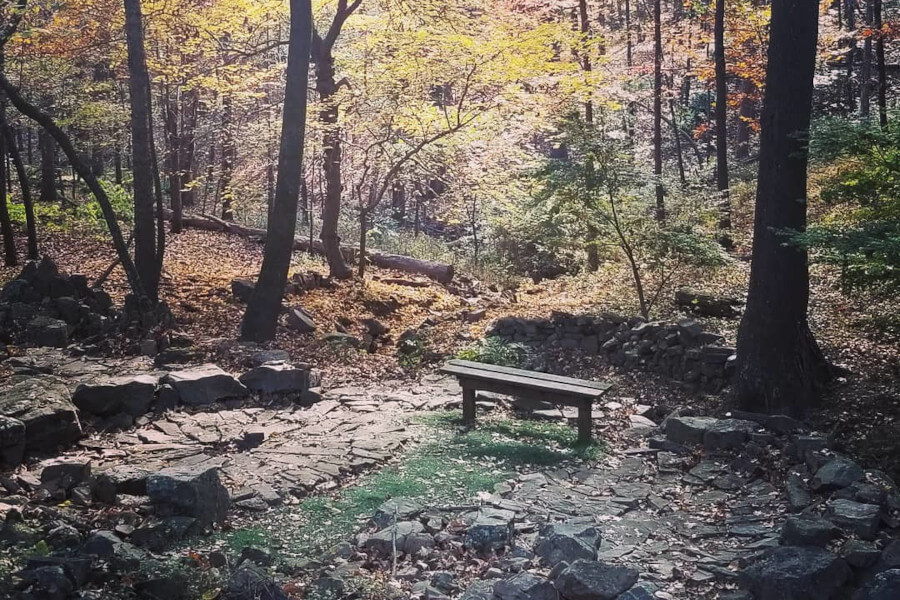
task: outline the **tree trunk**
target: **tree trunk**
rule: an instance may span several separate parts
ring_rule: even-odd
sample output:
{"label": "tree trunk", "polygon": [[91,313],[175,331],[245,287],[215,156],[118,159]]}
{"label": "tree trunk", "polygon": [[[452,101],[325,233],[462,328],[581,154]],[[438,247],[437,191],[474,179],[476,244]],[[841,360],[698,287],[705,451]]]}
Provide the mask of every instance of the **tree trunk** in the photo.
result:
{"label": "tree trunk", "polygon": [[784,243],[783,230],[803,231],[806,227],[808,149],[805,142],[810,122],[818,22],[818,3],[805,0],[773,0],[765,98],[763,112],[752,265],[747,307],[739,329],[737,349],[738,362],[735,395],[741,407],[759,412],[799,414],[817,402],[817,387],[829,369],[810,331],[807,319],[809,292],[808,259],[806,249]]}
{"label": "tree trunk", "polygon": [[[588,13],[587,0],[579,0],[580,29],[582,36],[582,40],[585,46],[582,55],[582,71],[588,74],[592,72],[592,65],[590,53],[591,47],[590,43],[591,35],[590,23]],[[593,103],[589,97],[585,103],[585,122],[590,124],[594,121],[593,112]]]}
{"label": "tree trunk", "polygon": [[325,184],[325,194],[322,211],[322,224],[320,236],[326,250],[326,256],[331,276],[340,279],[350,278],[352,272],[340,252],[340,239],[338,229],[342,197],[342,148],[340,131],[337,124],[338,118],[338,108],[334,97],[338,90],[334,77],[334,60],[329,48],[329,53],[316,57],[316,80],[317,90],[324,108],[320,111],[319,118],[325,128],[323,139],[323,165]]}
{"label": "tree trunk", "polygon": [[856,22],[856,12],[857,0],[846,0],[846,18],[847,30],[853,34],[851,37],[851,45],[846,54],[847,69],[846,78],[846,93],[848,108],[851,112],[855,110],[855,96],[853,86],[853,78],[854,66],[858,49],[855,36]]}
{"label": "tree trunk", "polygon": [[[871,112],[872,72],[872,64],[873,52],[872,35],[866,35],[864,39],[861,71],[860,76],[860,115],[863,120],[868,120],[870,116]],[[866,22],[866,26],[871,27],[874,21],[873,0],[867,0],[865,16]]]}
{"label": "tree trunk", "polygon": [[291,0],[291,24],[284,107],[275,201],[272,210],[273,220],[269,222],[263,262],[258,280],[252,294],[242,323],[241,336],[242,340],[267,341],[275,337],[277,321],[292,256],[302,169],[307,103],[307,96],[312,28],[311,0]]}
{"label": "tree trunk", "polygon": [[115,183],[118,185],[122,185],[123,181],[122,160],[121,155],[121,149],[117,143],[114,149],[114,161]]}
{"label": "tree trunk", "polygon": [[668,103],[670,112],[671,124],[672,131],[676,146],[676,155],[679,177],[682,188],[686,187],[687,183],[685,169],[681,139],[679,132],[675,108],[676,103],[674,98],[670,98]]}
{"label": "tree trunk", "polygon": [[756,93],[756,87],[751,80],[745,79],[742,83],[742,87],[741,91],[742,95],[736,127],[735,150],[735,156],[740,159],[744,159],[750,156],[750,147],[751,131],[750,122],[755,116],[755,103],[752,99],[752,95]]}
{"label": "tree trunk", "polygon": [[181,126],[179,140],[179,163],[182,189],[181,194],[182,207],[190,209],[194,206],[196,199],[195,181],[196,173],[195,157],[196,153],[196,133],[199,105],[199,94],[196,88],[182,92]]}
{"label": "tree trunk", "polygon": [[653,8],[654,14],[654,80],[653,103],[653,134],[654,174],[656,181],[655,189],[656,195],[656,219],[662,222],[665,218],[665,193],[662,178],[662,49],[661,26],[661,0],[654,0]]}
{"label": "tree trunk", "polygon": [[887,101],[887,80],[885,56],[885,49],[883,25],[883,0],[873,0],[874,4],[874,26],[876,30],[875,49],[878,77],[878,94],[879,120],[881,128],[886,128],[888,124]]}
{"label": "tree trunk", "polygon": [[729,194],[729,182],[727,140],[727,70],[726,66],[724,33],[725,25],[725,0],[715,0],[715,23],[714,27],[715,47],[714,56],[715,60],[716,100],[715,116],[716,120],[716,150],[717,160],[716,164],[717,186],[720,196],[720,207],[719,228],[726,231],[731,229],[731,214]]}
{"label": "tree trunk", "polygon": [[[0,135],[0,232],[3,238],[5,266],[14,266],[18,264],[17,250],[8,205],[9,180],[8,176],[7,145],[5,136]],[[6,114],[6,99],[4,94],[0,93],[0,128],[7,129]],[[4,50],[0,47],[0,73],[4,73],[5,63]]]}
{"label": "tree trunk", "polygon": [[38,144],[40,152],[41,161],[40,170],[40,186],[39,201],[43,203],[54,204],[58,203],[58,197],[56,177],[57,166],[56,155],[56,149],[53,137],[42,129],[38,133]]}
{"label": "tree trunk", "polygon": [[626,65],[630,68],[633,64],[633,50],[631,32],[631,19],[630,0],[625,0],[624,11],[626,42]]}
{"label": "tree trunk", "polygon": [[222,133],[221,158],[221,168],[219,188],[219,193],[222,203],[222,219],[229,221],[234,221],[232,179],[235,155],[234,137],[231,131],[232,121],[232,98],[227,93],[223,98]]}
{"label": "tree trunk", "polygon": [[29,260],[35,260],[39,258],[39,253],[36,222],[30,186],[26,169],[10,128],[6,125],[3,129],[3,134],[7,144],[7,150],[15,167],[21,191],[26,219],[27,243],[27,256]]}
{"label": "tree trunk", "polygon": [[169,181],[170,205],[173,215],[171,226],[172,233],[181,233],[183,219],[181,168],[180,160],[181,152],[179,141],[179,109],[178,94],[176,90],[173,97],[172,91],[167,84],[163,91],[162,109],[166,144],[166,158],[165,163]]}
{"label": "tree trunk", "polygon": [[134,213],[135,264],[149,301],[155,305],[158,298],[158,261],[153,189],[149,111],[150,103],[149,92],[150,88],[145,56],[143,28],[140,0],[124,0],[126,19],[125,27],[127,42],[132,138]]}

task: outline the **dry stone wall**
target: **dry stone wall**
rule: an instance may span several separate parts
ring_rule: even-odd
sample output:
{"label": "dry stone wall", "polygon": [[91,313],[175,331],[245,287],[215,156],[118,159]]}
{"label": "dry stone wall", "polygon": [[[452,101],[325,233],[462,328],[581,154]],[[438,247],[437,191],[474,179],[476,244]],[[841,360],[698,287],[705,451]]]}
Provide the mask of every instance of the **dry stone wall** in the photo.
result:
{"label": "dry stone wall", "polygon": [[506,317],[496,320],[488,334],[535,348],[558,348],[575,350],[606,356],[612,364],[627,369],[645,369],[664,375],[706,392],[719,392],[730,382],[735,356],[735,349],[725,345],[721,336],[705,331],[695,320],[685,319],[675,323],[647,322],[638,317],[632,318],[606,313],[597,316],[568,314],[555,312],[549,318],[533,319]]}

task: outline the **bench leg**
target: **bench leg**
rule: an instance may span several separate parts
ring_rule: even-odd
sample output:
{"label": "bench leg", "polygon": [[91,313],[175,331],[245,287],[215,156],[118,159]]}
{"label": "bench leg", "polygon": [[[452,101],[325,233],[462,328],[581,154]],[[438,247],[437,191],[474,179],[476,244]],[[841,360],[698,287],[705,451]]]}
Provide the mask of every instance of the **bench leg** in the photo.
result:
{"label": "bench leg", "polygon": [[473,425],[475,421],[476,407],[476,392],[473,388],[463,387],[463,421],[464,425],[469,426]]}
{"label": "bench leg", "polygon": [[582,403],[578,408],[578,443],[582,445],[590,444],[592,440],[592,408],[591,403]]}

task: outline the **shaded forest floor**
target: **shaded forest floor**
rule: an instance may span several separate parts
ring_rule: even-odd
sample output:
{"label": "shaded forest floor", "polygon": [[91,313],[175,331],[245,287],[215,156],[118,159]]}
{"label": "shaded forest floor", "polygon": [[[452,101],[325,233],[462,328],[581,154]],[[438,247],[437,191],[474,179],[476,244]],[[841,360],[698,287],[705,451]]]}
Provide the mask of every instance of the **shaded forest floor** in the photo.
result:
{"label": "shaded forest floor", "polygon": [[[391,378],[415,378],[484,336],[492,320],[504,316],[545,317],[552,311],[575,313],[617,312],[629,316],[637,313],[628,271],[618,262],[609,262],[596,274],[577,275],[539,283],[524,282],[511,294],[462,277],[463,284],[447,287],[419,278],[369,267],[365,281],[354,279],[286,298],[286,306],[302,306],[317,321],[318,333],[302,335],[282,326],[272,346],[288,350],[294,359],[307,362],[324,371],[329,386]],[[900,360],[900,300],[876,302],[866,296],[846,296],[838,290],[834,273],[814,267],[811,296],[811,324],[830,359],[848,371],[828,392],[824,410],[811,416],[818,426],[867,463],[900,475]],[[189,230],[169,237],[161,292],[179,326],[209,357],[226,366],[239,330],[244,305],[233,297],[229,285],[235,277],[255,277],[262,259],[261,243],[227,234]],[[624,373],[609,365],[604,357],[572,351],[551,351],[548,363],[553,370],[573,376],[614,380],[618,394],[661,409],[700,403],[708,408],[721,406],[719,398],[692,394],[660,376],[636,371]],[[42,250],[56,260],[62,271],[85,274],[93,280],[109,266],[115,255],[103,236],[69,228],[48,231],[41,241]],[[653,317],[666,321],[685,317],[672,302],[674,288],[681,285],[741,298],[746,289],[749,264],[737,258],[714,273],[682,271],[661,295]],[[323,341],[322,334],[341,329],[362,337],[365,318],[377,318],[389,331],[369,353]],[[413,360],[399,358],[395,342],[404,331],[419,329],[426,321],[424,352]],[[705,327],[724,336],[728,344],[734,344],[739,319],[703,319]],[[327,275],[327,268],[320,258],[297,253],[291,272],[315,271]],[[120,302],[127,290],[122,270],[117,267],[103,288]],[[0,269],[0,284],[14,278],[19,268]],[[484,317],[473,323],[465,318],[470,312],[484,310]],[[395,280],[412,281],[416,286],[397,284]],[[738,240],[738,257],[746,240]]]}

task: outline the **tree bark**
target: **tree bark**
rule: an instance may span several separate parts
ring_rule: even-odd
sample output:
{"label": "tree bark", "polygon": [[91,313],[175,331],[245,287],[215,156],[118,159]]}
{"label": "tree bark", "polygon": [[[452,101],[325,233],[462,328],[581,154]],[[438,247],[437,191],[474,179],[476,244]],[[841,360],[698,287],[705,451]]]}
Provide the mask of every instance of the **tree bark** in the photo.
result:
{"label": "tree bark", "polygon": [[199,105],[199,93],[195,88],[182,92],[181,129],[179,140],[180,157],[179,161],[182,187],[181,196],[181,203],[184,208],[192,208],[196,200],[196,192],[195,188],[196,170],[195,160],[196,152],[196,133]]}
{"label": "tree bark", "polygon": [[7,124],[2,130],[7,146],[7,150],[17,172],[17,178],[20,186],[26,219],[27,243],[27,256],[29,260],[37,260],[39,256],[36,221],[28,176],[20,153],[11,130]]}
{"label": "tree bark", "polygon": [[125,24],[128,58],[132,140],[135,264],[149,301],[153,304],[157,303],[159,278],[154,198],[153,193],[153,172],[152,168],[149,112],[150,102],[149,94],[150,86],[146,63],[141,7],[140,0],[124,0],[126,20]]}
{"label": "tree bark", "polygon": [[661,221],[665,220],[665,193],[662,178],[662,51],[661,24],[661,0],[654,0],[653,8],[654,14],[654,80],[653,103],[653,134],[654,174],[656,181],[655,191],[656,195],[656,220]]}
{"label": "tree bark", "polygon": [[[0,136],[0,232],[3,238],[5,266],[14,266],[18,264],[17,251],[11,219],[8,208],[8,189],[9,185],[7,154],[7,145],[5,136]],[[7,128],[6,117],[6,97],[0,92],[0,128]],[[4,51],[0,47],[0,73],[4,72],[5,65]]]}
{"label": "tree bark", "polygon": [[229,221],[234,221],[232,179],[235,156],[234,138],[231,131],[232,121],[232,97],[227,94],[223,97],[222,132],[222,137],[220,157],[221,165],[219,188],[219,193],[222,203],[222,219]]}
{"label": "tree bark", "polygon": [[284,108],[275,199],[272,209],[273,220],[269,222],[263,262],[258,280],[252,294],[242,323],[241,336],[242,340],[267,341],[274,338],[284,290],[287,280],[293,248],[301,180],[307,105],[308,76],[312,33],[311,0],[291,0],[291,24]]}
{"label": "tree bark", "polygon": [[715,52],[716,108],[715,112],[716,122],[716,150],[717,160],[716,164],[717,186],[720,196],[720,207],[719,228],[726,231],[731,229],[731,214],[729,192],[729,182],[727,140],[727,69],[726,65],[724,33],[725,25],[725,0],[715,0],[715,22],[714,26]]}
{"label": "tree bark", "polygon": [[765,99],[763,108],[759,174],[754,231],[754,245],[747,307],[739,329],[737,351],[736,399],[742,407],[759,412],[799,414],[816,404],[818,387],[828,372],[827,364],[809,328],[807,317],[809,294],[808,258],[806,250],[796,245],[785,245],[784,230],[804,231],[806,227],[808,149],[806,143],[810,122],[818,23],[818,3],[810,0],[773,0]]}
{"label": "tree bark", "polygon": [[171,231],[176,234],[181,232],[183,211],[182,198],[181,164],[180,163],[181,153],[179,133],[179,106],[177,90],[174,94],[167,84],[163,91],[162,110],[166,144],[166,158],[165,163],[169,181],[170,205],[173,215],[171,223]]}
{"label": "tree bark", "polygon": [[875,49],[878,77],[878,96],[879,120],[881,128],[886,128],[888,124],[887,101],[887,81],[883,24],[883,0],[873,0],[874,4],[874,26],[876,30]]}
{"label": "tree bark", "polygon": [[325,192],[322,211],[322,225],[320,237],[324,245],[331,276],[338,279],[346,279],[352,276],[352,271],[344,260],[340,250],[340,240],[338,229],[342,200],[342,143],[338,120],[337,94],[339,86],[335,79],[335,63],[333,53],[333,46],[346,20],[361,5],[361,0],[355,0],[348,6],[348,0],[338,0],[336,13],[327,33],[323,37],[314,31],[313,37],[312,56],[316,69],[316,89],[323,107],[318,114],[324,129],[323,140],[323,165],[325,184]]}
{"label": "tree bark", "polygon": [[736,127],[735,152],[736,158],[742,159],[747,158],[750,154],[750,147],[751,133],[750,120],[755,118],[756,104],[751,98],[756,91],[756,87],[751,80],[745,79],[742,84],[742,94]]}
{"label": "tree bark", "polygon": [[[863,44],[863,48],[862,65],[860,75],[860,115],[862,119],[867,120],[869,119],[871,112],[872,72],[873,47],[871,35],[866,35]],[[866,0],[865,21],[866,26],[871,27],[874,21],[873,0]]]}
{"label": "tree bark", "polygon": [[[582,41],[585,45],[581,59],[583,72],[590,74],[592,71],[592,63],[590,53],[591,30],[588,12],[587,0],[579,0],[580,29],[582,36]],[[589,97],[585,102],[585,121],[590,124],[594,121],[593,103]]]}

